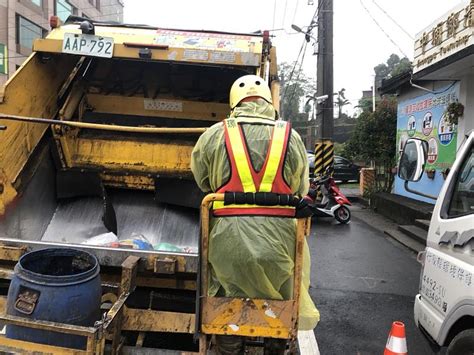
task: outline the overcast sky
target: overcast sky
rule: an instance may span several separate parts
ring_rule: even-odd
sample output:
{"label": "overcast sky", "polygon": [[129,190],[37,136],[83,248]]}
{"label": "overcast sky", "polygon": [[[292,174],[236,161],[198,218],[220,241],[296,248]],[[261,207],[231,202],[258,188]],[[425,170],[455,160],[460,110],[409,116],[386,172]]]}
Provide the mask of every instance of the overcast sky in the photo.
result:
{"label": "overcast sky", "polygon": [[[346,97],[355,106],[363,91],[371,88],[373,79],[373,67],[385,61],[392,52],[402,57],[406,55],[412,61],[414,42],[411,38],[461,2],[469,1],[449,0],[334,0],[334,89],[346,88]],[[274,36],[273,43],[277,48],[278,62],[292,62],[296,60],[305,36],[291,29],[291,23],[301,27],[308,26],[317,8],[318,0],[235,0],[125,0],[124,21],[130,23],[141,23],[167,28],[244,32],[271,29]],[[316,56],[313,56],[313,47],[308,43],[303,64],[305,75],[315,78],[316,68]],[[364,4],[373,17],[382,27],[383,31],[372,20],[363,6]],[[391,21],[390,17],[395,20],[399,27]],[[387,33],[394,43],[382,31]],[[316,28],[313,35],[317,36]]]}

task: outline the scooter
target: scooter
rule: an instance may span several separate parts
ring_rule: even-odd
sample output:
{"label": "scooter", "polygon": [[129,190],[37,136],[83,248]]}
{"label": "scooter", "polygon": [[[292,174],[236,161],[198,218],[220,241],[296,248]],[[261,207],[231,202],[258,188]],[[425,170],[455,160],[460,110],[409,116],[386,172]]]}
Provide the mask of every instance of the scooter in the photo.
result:
{"label": "scooter", "polygon": [[[308,195],[304,198],[308,204],[314,216],[321,217],[332,217],[342,224],[346,224],[350,221],[351,215],[349,208],[347,207],[352,205],[345,195],[344,195],[336,184],[332,176],[328,174],[326,174],[318,178],[314,178],[310,179],[310,189]],[[321,203],[317,203],[316,199],[318,190],[320,190],[323,196]]]}

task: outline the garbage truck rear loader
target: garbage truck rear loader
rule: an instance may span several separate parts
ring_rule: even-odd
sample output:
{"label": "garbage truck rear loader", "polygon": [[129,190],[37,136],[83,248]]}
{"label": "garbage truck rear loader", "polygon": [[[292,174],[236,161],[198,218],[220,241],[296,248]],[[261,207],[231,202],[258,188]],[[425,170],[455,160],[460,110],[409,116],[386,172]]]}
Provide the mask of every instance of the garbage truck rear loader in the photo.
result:
{"label": "garbage truck rear loader", "polygon": [[[50,330],[59,333],[81,335],[87,339],[86,353],[102,353],[107,345],[113,351],[138,351],[137,347],[156,348],[196,352],[200,346],[193,341],[196,324],[195,292],[197,285],[199,233],[199,207],[202,197],[193,180],[190,168],[191,151],[200,134],[209,126],[225,118],[228,112],[228,93],[233,80],[245,74],[260,74],[271,86],[275,103],[279,95],[275,50],[267,33],[243,34],[165,29],[145,26],[98,22],[71,16],[64,25],[54,28],[46,38],[35,41],[32,54],[0,91],[0,169],[0,276],[1,280],[0,317],[3,323]],[[80,249],[96,255],[101,267],[103,317],[92,328],[21,319],[5,314],[6,294],[15,264],[24,253],[50,247]],[[0,336],[0,348],[12,351],[59,351],[54,346],[9,339]]]}

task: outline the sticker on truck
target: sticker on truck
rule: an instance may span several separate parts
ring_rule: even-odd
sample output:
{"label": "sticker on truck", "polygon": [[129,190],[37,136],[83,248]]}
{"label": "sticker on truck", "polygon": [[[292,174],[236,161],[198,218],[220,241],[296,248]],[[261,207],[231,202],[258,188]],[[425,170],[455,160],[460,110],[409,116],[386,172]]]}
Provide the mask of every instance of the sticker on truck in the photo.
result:
{"label": "sticker on truck", "polygon": [[165,100],[153,99],[144,99],[144,109],[147,110],[168,111],[182,112],[183,110],[183,103],[178,101]]}
{"label": "sticker on truck", "polygon": [[445,314],[449,312],[451,306],[457,302],[457,295],[464,288],[468,293],[473,283],[473,274],[461,265],[441,256],[436,252],[427,251],[425,259],[425,265],[420,287],[420,292],[424,298],[434,305],[439,311]]}
{"label": "sticker on truck", "polygon": [[438,282],[432,278],[431,278],[425,274],[422,279],[421,289],[421,293],[446,314],[447,308],[447,302],[445,301],[446,293],[446,288]]}

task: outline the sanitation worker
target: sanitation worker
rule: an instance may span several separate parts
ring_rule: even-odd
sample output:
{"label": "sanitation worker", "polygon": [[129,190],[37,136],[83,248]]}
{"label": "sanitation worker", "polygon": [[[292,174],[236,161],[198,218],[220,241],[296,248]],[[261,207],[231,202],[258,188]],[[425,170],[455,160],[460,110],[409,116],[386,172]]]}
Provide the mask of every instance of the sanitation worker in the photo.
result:
{"label": "sanitation worker", "polygon": [[[305,196],[309,187],[309,174],[306,150],[298,133],[290,128],[290,124],[278,119],[278,115],[272,104],[271,92],[265,81],[257,75],[246,75],[236,80],[230,90],[230,114],[227,119],[214,125],[201,135],[192,153],[191,168],[198,185],[203,192],[264,192]],[[210,275],[208,296],[237,297],[282,300],[291,298],[296,229],[295,208],[288,206],[272,206],[214,203],[210,228],[209,251]],[[299,330],[309,330],[314,328],[319,320],[319,314],[308,293],[310,277],[310,258],[308,246],[305,241]],[[218,351],[222,354],[244,354],[244,340],[237,336],[216,336]],[[287,341],[267,339],[265,343],[265,354],[283,354]]]}

